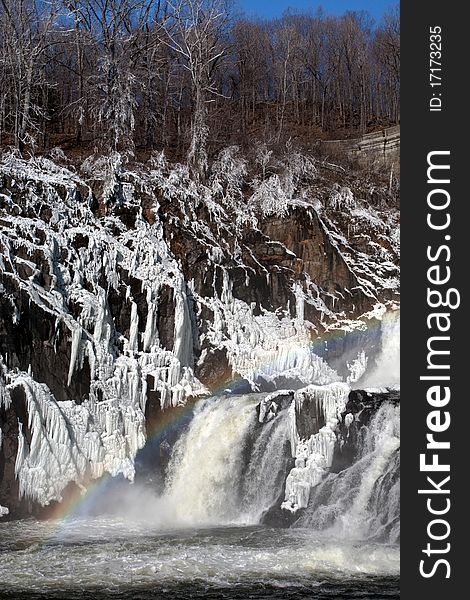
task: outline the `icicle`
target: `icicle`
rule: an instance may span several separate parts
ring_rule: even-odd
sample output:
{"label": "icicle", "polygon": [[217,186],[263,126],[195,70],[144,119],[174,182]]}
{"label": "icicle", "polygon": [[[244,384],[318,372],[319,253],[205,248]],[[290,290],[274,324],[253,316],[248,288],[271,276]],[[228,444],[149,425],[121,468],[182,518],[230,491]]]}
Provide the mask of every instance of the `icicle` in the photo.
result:
{"label": "icicle", "polygon": [[189,312],[187,296],[186,294],[184,280],[181,278],[181,288],[175,292],[175,314],[174,337],[174,345],[173,352],[182,366],[193,366],[193,345],[192,326]]}
{"label": "icicle", "polygon": [[298,284],[294,284],[294,292],[296,300],[296,314],[295,316],[298,321],[303,324],[304,318],[304,304],[305,300],[304,293],[301,286]]}
{"label": "icicle", "polygon": [[80,347],[80,343],[82,336],[82,329],[79,325],[75,325],[72,333],[71,350],[70,362],[69,367],[67,385],[70,386],[73,374],[76,364]]}
{"label": "icicle", "polygon": [[18,420],[18,443],[17,454],[15,464],[15,476],[18,477],[24,462],[25,458],[25,441],[23,433],[23,427],[22,423]]}
{"label": "icicle", "polygon": [[147,317],[145,330],[144,334],[143,349],[144,352],[150,352],[158,343],[158,331],[156,325],[157,305],[158,299],[159,285],[147,288]]}
{"label": "icicle", "polygon": [[129,336],[129,342],[128,347],[131,354],[138,352],[138,336],[139,320],[137,308],[137,304],[133,301],[131,301],[131,316]]}
{"label": "icicle", "polygon": [[355,359],[351,363],[347,363],[347,366],[351,374],[347,376],[347,381],[349,384],[357,382],[362,376],[365,372],[367,367],[368,362],[368,358],[364,351],[360,351]]}

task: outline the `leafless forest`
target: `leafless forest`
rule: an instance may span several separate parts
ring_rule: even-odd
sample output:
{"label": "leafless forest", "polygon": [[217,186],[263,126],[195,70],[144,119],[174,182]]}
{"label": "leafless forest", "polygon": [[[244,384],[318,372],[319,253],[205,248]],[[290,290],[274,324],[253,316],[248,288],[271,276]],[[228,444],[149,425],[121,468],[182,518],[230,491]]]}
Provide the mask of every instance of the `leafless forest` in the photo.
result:
{"label": "leafless forest", "polygon": [[67,149],[84,148],[105,152],[113,150],[139,152],[162,150],[175,159],[186,158],[195,171],[203,172],[213,153],[232,143],[244,146],[254,139],[270,143],[284,143],[291,138],[307,147],[314,139],[354,135],[399,122],[399,76],[400,54],[398,7],[385,15],[381,23],[374,25],[366,13],[348,13],[340,17],[327,16],[320,11],[310,14],[286,13],[282,18],[268,21],[245,19],[233,5],[217,0],[0,0],[0,144],[14,146],[21,152],[41,152],[57,145]]}

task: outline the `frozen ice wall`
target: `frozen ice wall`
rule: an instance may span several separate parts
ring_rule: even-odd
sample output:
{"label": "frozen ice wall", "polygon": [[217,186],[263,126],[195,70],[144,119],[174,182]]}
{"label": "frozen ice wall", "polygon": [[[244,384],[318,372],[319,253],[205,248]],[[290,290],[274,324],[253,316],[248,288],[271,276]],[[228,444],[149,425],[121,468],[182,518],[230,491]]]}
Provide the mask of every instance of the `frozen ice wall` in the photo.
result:
{"label": "frozen ice wall", "polygon": [[260,314],[254,314],[254,307],[234,297],[232,291],[232,283],[225,268],[223,271],[223,285],[220,296],[215,288],[213,297],[203,297],[196,295],[198,302],[212,311],[213,317],[207,336],[212,346],[226,349],[228,358],[234,374],[240,375],[251,383],[255,389],[259,380],[274,383],[281,376],[298,382],[299,386],[311,383],[326,384],[336,380],[339,376],[323,360],[312,351],[310,327],[303,319],[303,294],[297,287],[293,290],[296,295],[296,314],[294,318],[287,315],[264,311]]}
{"label": "frozen ice wall", "polygon": [[[125,170],[119,157],[89,158],[79,174],[42,158],[25,161],[8,154],[0,160],[0,261],[2,305],[11,339],[29,327],[29,315],[39,343],[14,344],[5,351],[0,383],[0,406],[5,411],[18,410],[10,404],[12,393],[26,409],[26,416],[18,412],[16,473],[21,494],[43,505],[59,499],[69,480],[81,486],[106,472],[134,479],[134,457],[146,440],[146,414],[183,404],[191,397],[208,394],[198,377],[207,363],[227,379],[246,379],[255,391],[261,382],[275,389],[281,379],[295,382],[295,387],[328,386],[319,401],[327,416],[325,428],[310,440],[293,441],[298,460],[296,476],[288,481],[291,506],[303,505],[302,495],[317,470],[328,468],[335,416],[342,400],[337,373],[312,351],[311,341],[328,319],[348,320],[344,312],[349,296],[369,302],[372,295],[353,273],[357,262],[345,260],[356,255],[331,233],[325,213],[320,220],[312,202],[290,200],[302,230],[310,244],[312,231],[318,236],[323,271],[340,264],[340,274],[352,290],[322,289],[307,272],[299,272],[307,263],[284,244],[270,239],[259,220],[268,216],[241,199],[235,220],[232,216],[229,197],[220,198],[221,190],[192,181],[185,166]],[[272,437],[264,441],[277,453],[283,428],[271,425]],[[351,382],[359,377],[365,365],[364,357],[351,366]],[[48,362],[40,373],[41,352],[47,353]],[[227,363],[210,364],[210,354],[217,349],[216,359]],[[282,287],[282,305],[276,300]]]}
{"label": "frozen ice wall", "polygon": [[[341,414],[345,408],[350,387],[344,383],[335,383],[325,386],[319,386],[311,385],[296,392],[290,410],[290,436],[292,456],[295,457],[295,465],[286,479],[285,498],[281,508],[294,512],[301,508],[305,508],[308,504],[311,489],[320,483],[327,473],[332,463],[336,437],[335,433]],[[315,414],[324,420],[324,425],[306,439],[299,435],[298,421],[306,403],[313,404]]]}
{"label": "frozen ice wall", "polygon": [[[91,191],[76,175],[45,160],[25,162],[11,157],[1,164],[3,181],[11,193],[3,199],[9,208],[2,216],[0,231],[0,266],[9,304],[8,313],[13,325],[17,325],[26,310],[55,325],[55,340],[47,341],[58,353],[58,338],[65,335],[69,361],[67,371],[52,374],[58,379],[62,376],[64,390],[89,373],[89,390],[84,396],[58,402],[51,391],[29,367],[27,372],[5,366],[12,360],[8,354],[2,367],[0,407],[8,410],[12,392],[24,400],[28,420],[18,419],[18,452],[15,469],[20,494],[42,505],[61,498],[61,492],[70,480],[81,484],[106,472],[134,479],[134,456],[145,443],[145,410],[149,383],[159,396],[162,409],[183,402],[188,395],[200,394],[206,391],[193,374],[193,329],[190,321],[186,282],[179,266],[165,242],[161,221],[144,221],[139,202],[128,192],[119,208],[134,218],[132,228],[115,215],[99,216],[90,211]],[[174,301],[173,349],[168,349],[159,340],[158,311],[161,289],[172,289]],[[129,313],[128,326],[118,328],[118,317]],[[137,177],[127,191],[146,187]],[[146,309],[142,310],[143,297]]]}

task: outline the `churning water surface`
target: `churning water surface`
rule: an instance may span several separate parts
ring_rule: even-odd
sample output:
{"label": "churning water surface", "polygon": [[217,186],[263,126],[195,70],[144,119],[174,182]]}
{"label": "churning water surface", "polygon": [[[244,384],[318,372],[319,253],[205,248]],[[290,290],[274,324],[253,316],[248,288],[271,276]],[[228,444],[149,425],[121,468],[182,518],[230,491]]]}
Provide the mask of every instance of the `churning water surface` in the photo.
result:
{"label": "churning water surface", "polygon": [[398,598],[399,551],[396,545],[379,544],[322,538],[321,534],[307,529],[271,529],[258,526],[168,530],[149,529],[144,523],[131,523],[127,520],[100,517],[83,519],[58,524],[28,520],[0,524],[0,598],[101,599],[127,598],[144,599],[169,597],[178,599],[221,598],[305,598],[318,599],[375,598]]}

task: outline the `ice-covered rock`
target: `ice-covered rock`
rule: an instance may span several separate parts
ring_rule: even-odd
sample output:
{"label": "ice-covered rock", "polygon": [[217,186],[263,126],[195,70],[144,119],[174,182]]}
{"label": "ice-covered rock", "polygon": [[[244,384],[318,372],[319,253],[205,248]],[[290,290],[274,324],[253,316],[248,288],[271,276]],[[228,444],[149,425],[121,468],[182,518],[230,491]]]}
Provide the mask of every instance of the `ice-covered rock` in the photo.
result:
{"label": "ice-covered rock", "polygon": [[285,497],[282,508],[294,512],[301,508],[305,508],[308,504],[310,489],[319,484],[331,466],[336,439],[335,431],[342,413],[345,408],[349,392],[349,386],[344,383],[335,383],[324,386],[311,385],[296,392],[293,403],[290,409],[291,425],[291,445],[292,455],[295,459],[295,466],[290,472],[286,480]]}
{"label": "ice-covered rock", "polygon": [[[353,211],[354,223],[365,220],[370,235],[384,236],[390,226],[386,212],[371,211],[354,196],[354,203],[336,203],[332,207],[298,188],[308,170],[315,182],[319,171],[312,163],[295,156],[282,175],[271,180],[277,198],[266,197],[270,187],[254,180],[249,196],[245,193],[247,165],[234,148],[218,158],[208,185],[192,180],[186,167],[159,160],[129,170],[118,155],[87,159],[79,172],[39,157],[26,161],[7,154],[0,161],[0,304],[2,323],[0,378],[0,448],[7,465],[0,487],[0,500],[16,511],[11,500],[17,493],[41,505],[59,499],[69,481],[80,485],[107,472],[133,478],[135,455],[146,441],[146,422],[160,412],[220,386],[231,389],[240,378],[251,389],[333,385],[339,374],[320,357],[314,343],[332,322],[341,327],[395,294],[396,276],[393,248],[364,247],[348,239],[343,210]],[[367,357],[358,356],[351,364],[351,381],[359,376]],[[307,451],[327,455],[328,435],[325,429],[321,448]],[[388,267],[377,270],[373,265],[386,259]],[[334,426],[329,416],[322,428]]]}

